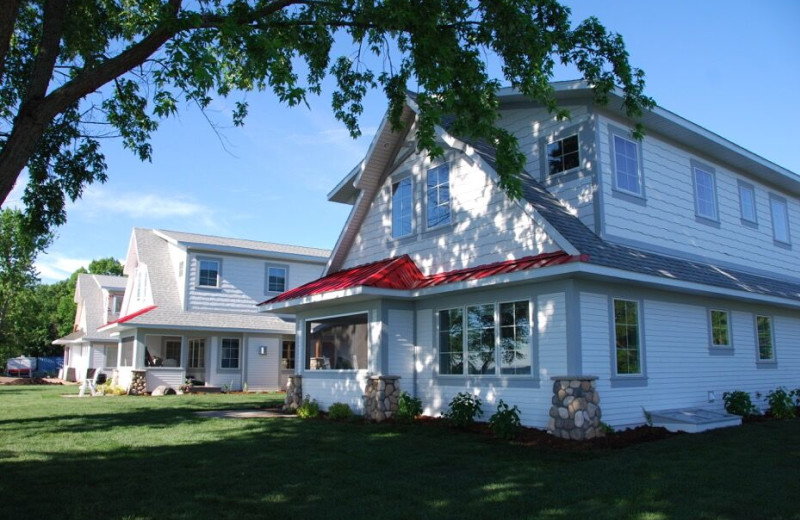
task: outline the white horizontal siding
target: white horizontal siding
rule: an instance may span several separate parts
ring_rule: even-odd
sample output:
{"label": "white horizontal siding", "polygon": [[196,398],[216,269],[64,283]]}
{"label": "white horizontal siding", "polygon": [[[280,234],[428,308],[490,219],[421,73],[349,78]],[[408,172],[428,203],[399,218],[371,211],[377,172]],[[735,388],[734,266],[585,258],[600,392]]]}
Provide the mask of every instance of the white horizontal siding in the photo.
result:
{"label": "white horizontal siding", "polygon": [[327,410],[333,403],[339,402],[347,404],[356,414],[364,414],[364,402],[363,398],[366,385],[366,370],[361,370],[343,378],[340,374],[330,377],[317,377],[305,375],[302,380],[303,396],[309,395],[318,402],[323,410]]}
{"label": "white horizontal siding", "polygon": [[402,390],[413,393],[414,363],[414,311],[390,309],[387,314],[388,325],[384,329],[387,335],[388,357],[388,375],[397,375],[401,377],[400,384]]}
{"label": "white horizontal siding", "polygon": [[[688,299],[684,302],[645,298],[641,307],[645,350],[646,387],[612,387],[612,363],[610,331],[609,295],[599,293],[581,293],[581,333],[583,348],[583,370],[585,374],[597,376],[604,422],[616,427],[644,423],[643,410],[659,410],[694,406],[722,409],[722,395],[724,391],[740,390],[763,393],[782,385],[794,388],[800,383],[800,318],[778,315],[774,319],[777,365],[774,369],[757,367],[754,325],[754,313],[765,313],[765,309],[735,310],[731,311],[732,353],[722,354],[709,350],[708,306],[694,304]],[[716,393],[716,402],[708,403],[708,391]],[[724,302],[715,302],[710,307],[728,309]]]}
{"label": "white horizontal siding", "polygon": [[[279,376],[279,370],[281,354],[280,347],[281,338],[276,336],[249,336],[246,341],[246,380],[249,391],[276,391],[280,389]],[[259,354],[262,346],[268,347],[266,355]]]}
{"label": "white horizontal siding", "polygon": [[[612,150],[608,138],[609,119],[600,117],[600,164],[602,175],[604,232],[608,235],[637,241],[672,250],[785,275],[800,277],[800,264],[796,250],[800,245],[800,201],[777,191],[749,177],[746,172],[733,171],[700,155],[677,147],[655,136],[647,135],[641,143],[643,157],[646,207],[613,196]],[[719,227],[696,222],[692,158],[715,168],[715,174],[719,219]],[[790,250],[774,245],[769,197],[772,192],[788,199],[789,225],[794,249]],[[741,224],[738,186],[740,179],[755,186],[758,229]]]}
{"label": "white horizontal siding", "polygon": [[146,379],[147,391],[151,392],[161,385],[166,386],[176,390],[185,382],[185,371],[181,368],[160,368],[148,368],[146,374]]}
{"label": "white horizontal siding", "polygon": [[[280,261],[269,261],[261,258],[227,255],[203,254],[192,253],[189,257],[189,271],[188,310],[199,310],[244,313],[257,313],[256,305],[261,302],[276,295],[275,293],[266,293],[266,264],[277,264],[289,266],[287,288],[292,288],[316,279],[322,274],[323,265]],[[221,288],[197,288],[199,258],[211,258],[221,260]]]}
{"label": "white horizontal siding", "polygon": [[387,178],[372,204],[347,256],[344,266],[349,267],[408,253],[425,274],[435,273],[528,256],[558,249],[549,238],[516,203],[509,200],[481,168],[459,152],[452,152],[447,157],[450,163],[451,214],[454,224],[452,228],[429,232],[425,229],[424,214],[424,185],[431,162],[422,156],[414,155],[395,171],[411,171],[414,184],[414,234],[408,238],[393,240],[391,234],[391,178]]}

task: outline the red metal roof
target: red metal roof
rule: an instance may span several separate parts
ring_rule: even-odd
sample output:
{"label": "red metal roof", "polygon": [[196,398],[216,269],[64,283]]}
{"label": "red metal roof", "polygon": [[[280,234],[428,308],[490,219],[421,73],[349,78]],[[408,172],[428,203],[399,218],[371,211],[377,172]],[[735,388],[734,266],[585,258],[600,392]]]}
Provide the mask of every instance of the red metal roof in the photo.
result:
{"label": "red metal roof", "polygon": [[100,330],[115,324],[123,323],[146,313],[158,307],[154,305],[152,306],[146,307],[132,313],[119,318],[119,319],[109,322],[102,326],[97,329]]}
{"label": "red metal roof", "polygon": [[563,251],[557,251],[518,259],[498,262],[426,276],[422,274],[408,255],[386,259],[333,273],[309,283],[290,290],[262,303],[276,303],[317,294],[361,286],[406,290],[430,287],[464,281],[481,279],[497,275],[562,264],[575,261],[588,261],[587,255],[572,256]]}

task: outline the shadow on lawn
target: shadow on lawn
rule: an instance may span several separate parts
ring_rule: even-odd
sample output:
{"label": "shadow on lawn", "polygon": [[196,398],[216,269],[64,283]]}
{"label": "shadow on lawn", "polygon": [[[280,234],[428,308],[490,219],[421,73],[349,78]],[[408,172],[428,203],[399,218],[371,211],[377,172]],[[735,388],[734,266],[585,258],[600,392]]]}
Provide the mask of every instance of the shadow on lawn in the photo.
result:
{"label": "shadow on lawn", "polygon": [[[160,428],[192,421],[198,438],[179,441],[164,431],[164,445],[137,448],[135,439],[119,449],[98,451],[66,450],[46,453],[51,463],[7,462],[1,464],[0,494],[8,499],[2,510],[10,518],[200,519],[205,518],[486,518],[492,517],[558,519],[572,517],[658,519],[689,518],[797,518],[780,498],[797,489],[771,461],[755,485],[744,476],[737,481],[714,482],[713,475],[732,475],[746,463],[750,473],[760,475],[764,465],[749,459],[748,446],[729,432],[712,432],[709,437],[678,438],[628,450],[603,453],[567,453],[513,446],[478,436],[422,426],[372,425],[289,419],[202,419],[177,409],[131,411],[116,420],[111,413],[83,418],[106,427],[146,424]],[[221,429],[214,440],[203,440],[212,426]],[[797,454],[785,461],[788,471],[795,471]],[[797,427],[782,434],[791,440],[799,433]]]}

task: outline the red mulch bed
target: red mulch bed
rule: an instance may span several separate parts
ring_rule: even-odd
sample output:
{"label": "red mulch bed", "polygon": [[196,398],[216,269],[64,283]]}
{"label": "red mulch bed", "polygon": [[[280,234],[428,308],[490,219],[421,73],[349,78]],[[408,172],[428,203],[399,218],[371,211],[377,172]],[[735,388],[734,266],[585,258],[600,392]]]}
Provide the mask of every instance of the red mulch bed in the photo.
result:
{"label": "red mulch bed", "polygon": [[[665,439],[684,434],[680,432],[671,432],[664,428],[643,425],[638,427],[607,433],[604,437],[581,441],[568,440],[553,436],[545,431],[537,428],[522,427],[516,438],[510,442],[514,444],[526,446],[544,446],[555,449],[573,451],[620,449],[633,445]],[[462,431],[488,437],[495,437],[489,427],[488,423],[476,423]],[[417,423],[428,424],[439,427],[450,428],[445,419],[437,417],[430,417],[424,416],[417,419]]]}

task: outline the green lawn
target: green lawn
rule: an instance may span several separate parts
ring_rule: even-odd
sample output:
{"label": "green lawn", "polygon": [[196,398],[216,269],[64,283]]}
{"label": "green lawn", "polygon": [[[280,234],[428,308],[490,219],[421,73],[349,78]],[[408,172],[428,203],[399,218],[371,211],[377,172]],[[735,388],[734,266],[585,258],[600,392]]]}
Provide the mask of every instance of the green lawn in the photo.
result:
{"label": "green lawn", "polygon": [[195,417],[192,411],[228,408],[249,408],[278,402],[281,396],[256,394],[203,396],[63,398],[62,393],[77,393],[77,387],[0,386],[0,518],[163,519],[244,518],[429,518],[636,519],[640,520],[800,518],[800,420],[754,424],[697,435],[685,435],[615,451],[569,452],[519,446],[430,426],[364,425],[290,419],[211,419]]}

